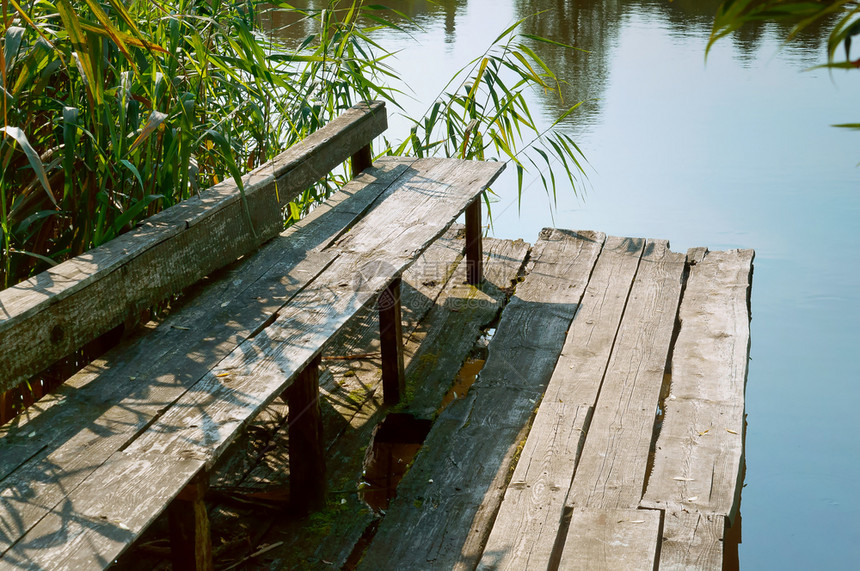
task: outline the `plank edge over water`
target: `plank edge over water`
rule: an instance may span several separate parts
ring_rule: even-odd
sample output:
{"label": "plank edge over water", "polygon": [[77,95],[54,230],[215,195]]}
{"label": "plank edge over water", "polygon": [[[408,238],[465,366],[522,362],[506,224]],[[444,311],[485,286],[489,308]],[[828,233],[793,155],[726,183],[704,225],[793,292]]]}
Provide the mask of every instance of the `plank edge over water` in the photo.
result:
{"label": "plank edge over water", "polygon": [[657,442],[653,471],[641,503],[643,507],[667,508],[674,505],[706,514],[721,514],[733,519],[738,507],[743,450],[745,385],[747,380],[750,339],[749,297],[754,253],[750,250],[733,250],[725,252],[709,252],[700,258],[691,260],[690,274],[679,311],[681,325],[673,353],[671,386],[662,427]]}

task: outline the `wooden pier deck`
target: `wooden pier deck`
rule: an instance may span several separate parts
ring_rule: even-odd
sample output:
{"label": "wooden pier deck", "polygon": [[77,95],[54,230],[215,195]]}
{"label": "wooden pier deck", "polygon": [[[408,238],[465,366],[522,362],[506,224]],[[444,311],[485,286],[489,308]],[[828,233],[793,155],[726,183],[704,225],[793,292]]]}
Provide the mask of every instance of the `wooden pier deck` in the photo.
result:
{"label": "wooden pier deck", "polygon": [[[403,276],[403,325],[407,385],[405,402],[391,410],[382,404],[376,314],[372,307],[353,320],[325,350],[322,409],[330,491],[325,509],[306,518],[285,518],[280,510],[288,477],[288,446],[283,404],[272,405],[258,420],[250,442],[217,473],[210,494],[216,561],[220,568],[401,569],[716,569],[731,567],[737,524],[743,468],[744,396],[748,362],[752,250],[712,252],[697,247],[686,254],[671,252],[666,241],[606,236],[598,232],[545,229],[533,246],[521,241],[485,239],[484,282],[479,289],[465,284],[462,230],[455,227],[437,241]],[[159,531],[156,525],[119,563],[126,568],[150,568],[159,555]],[[378,484],[365,471],[380,457],[392,465],[389,487],[405,472],[392,500],[368,506]],[[395,445],[379,448],[385,417],[395,413],[420,425],[417,438],[409,428],[393,428]],[[474,383],[456,375],[464,363],[480,371]],[[419,452],[413,459],[398,455],[397,446]]]}

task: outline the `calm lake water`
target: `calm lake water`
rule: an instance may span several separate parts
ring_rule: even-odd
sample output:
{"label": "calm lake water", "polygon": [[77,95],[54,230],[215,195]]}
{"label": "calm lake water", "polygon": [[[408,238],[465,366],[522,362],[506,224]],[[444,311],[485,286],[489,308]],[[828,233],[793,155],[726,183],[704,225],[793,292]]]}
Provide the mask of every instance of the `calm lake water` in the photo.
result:
{"label": "calm lake water", "polygon": [[[687,0],[592,1],[442,0],[433,5],[420,1],[391,2],[421,25],[410,27],[411,35],[387,33],[376,38],[389,50],[400,50],[393,65],[415,99],[403,102],[409,113],[420,114],[457,68],[477,56],[512,22],[542,9],[547,11],[526,23],[524,29],[587,49],[587,54],[536,46],[566,82],[565,101],[587,101],[565,124],[589,160],[586,178],[576,191],[563,187],[555,207],[538,182],[529,181],[519,210],[513,169],[493,188],[500,196],[493,208],[494,236],[533,241],[543,226],[598,230],[617,235],[667,238],[677,252],[695,246],[755,249],[751,362],[747,390],[746,478],[742,498],[742,543],[739,549],[741,569],[856,569],[860,563],[860,479],[858,342],[860,257],[857,230],[860,208],[860,133],[830,127],[834,123],[860,122],[860,72],[804,71],[826,58],[822,32],[810,34],[797,44],[779,49],[785,31],[768,25],[719,42],[705,62],[705,47],[717,1]],[[551,98],[536,92],[530,98],[533,111],[549,118],[560,109]],[[402,140],[409,124],[393,116],[388,138]]]}

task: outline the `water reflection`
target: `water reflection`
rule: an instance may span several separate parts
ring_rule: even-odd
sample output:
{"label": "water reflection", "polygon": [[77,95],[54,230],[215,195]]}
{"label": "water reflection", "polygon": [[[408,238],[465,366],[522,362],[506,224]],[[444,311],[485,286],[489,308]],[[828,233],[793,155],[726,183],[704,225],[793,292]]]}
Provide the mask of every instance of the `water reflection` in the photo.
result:
{"label": "water reflection", "polygon": [[[688,46],[690,37],[705,40],[710,36],[713,19],[721,0],[513,0],[517,18],[528,18],[523,25],[525,32],[572,45],[588,53],[582,53],[546,44],[534,44],[535,49],[565,81],[562,91],[564,103],[586,101],[582,111],[572,122],[591,124],[597,120],[601,107],[598,100],[602,98],[611,70],[612,53],[619,40],[619,33],[632,18],[647,23],[648,28],[661,27],[666,35],[676,39],[679,46]],[[750,67],[766,36],[785,38],[790,31],[790,24],[760,24],[743,28],[724,41],[733,43],[737,60],[743,67]],[[824,50],[827,24],[814,26],[799,35],[789,51],[800,67],[805,68],[822,62],[826,54]],[[553,96],[543,96],[542,103],[560,113],[566,108]],[[656,68],[668,62],[652,62]]]}
{"label": "water reflection", "polygon": [[[412,32],[417,32],[426,26],[442,21],[444,25],[444,43],[453,43],[456,38],[457,17],[461,15],[467,6],[468,0],[435,0],[431,3],[426,0],[403,0],[390,4],[391,9],[378,12],[380,17]],[[293,11],[285,11],[274,8],[264,12],[262,16],[262,26],[291,47],[297,47],[309,36],[316,33],[318,25],[312,17],[305,17]],[[310,16],[319,14],[322,10],[330,9],[330,0],[299,0],[291,4],[299,10],[304,11]],[[345,14],[352,5],[352,0],[343,0],[336,3],[334,8],[337,14]]]}
{"label": "water reflection", "polygon": [[[688,48],[691,37],[705,42],[710,34],[713,18],[722,0],[511,0],[511,19],[526,19],[520,31],[574,46],[577,50],[531,41],[531,46],[557,73],[561,82],[561,98],[551,93],[537,93],[548,122],[577,101],[585,103],[569,121],[575,134],[599,122],[605,93],[611,76],[613,53],[621,40],[619,34],[633,22],[640,22],[652,29],[658,27],[682,49]],[[373,37],[384,45],[405,52],[395,67],[410,66],[413,59],[423,65],[451,66],[436,53],[457,48],[462,56],[476,57],[485,46],[481,43],[487,36],[502,30],[475,30],[474,17],[469,20],[470,31],[458,34],[458,27],[466,18],[471,5],[468,0],[404,0],[390,4],[393,10],[379,11],[379,16],[402,28],[405,32],[382,29]],[[790,32],[791,24],[761,24],[741,29],[723,42],[733,46],[734,59],[743,67],[750,67],[765,42],[785,38]],[[270,10],[262,15],[264,26],[288,45],[296,47],[317,31],[318,24],[313,17],[304,17],[293,12]],[[826,57],[825,48],[829,22],[809,27],[781,53],[800,69],[821,63]],[[313,16],[330,7],[329,0],[305,0],[293,4]],[[444,48],[422,43],[421,35],[433,28],[441,28]],[[414,56],[406,42],[413,40],[432,55]],[[335,3],[337,13],[345,14],[351,5],[351,0]],[[648,64],[658,68],[672,63],[665,61],[655,61]],[[697,45],[696,56],[704,59],[704,54]],[[404,81],[409,82],[409,73],[404,73]],[[427,94],[415,93],[418,99]]]}

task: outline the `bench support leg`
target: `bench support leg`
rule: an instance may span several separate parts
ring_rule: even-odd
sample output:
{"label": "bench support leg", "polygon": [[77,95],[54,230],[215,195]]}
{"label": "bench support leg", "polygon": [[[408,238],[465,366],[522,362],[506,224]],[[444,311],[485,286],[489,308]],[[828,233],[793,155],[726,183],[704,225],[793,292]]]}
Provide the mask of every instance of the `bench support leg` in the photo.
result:
{"label": "bench support leg", "polygon": [[289,440],[290,488],[291,506],[301,515],[324,507],[326,488],[326,471],[322,433],[322,422],[319,405],[319,369],[322,357],[318,355],[306,366],[286,392],[289,409]]}
{"label": "bench support leg", "polygon": [[208,472],[204,470],[196,476],[192,480],[175,499],[168,508],[170,528],[171,551],[174,569],[186,569],[200,571],[209,571],[213,569],[212,550],[208,516],[204,500],[209,478]]}
{"label": "bench support leg", "polygon": [[20,387],[15,387],[5,391],[0,391],[0,424],[4,424],[16,416],[17,412],[18,404],[20,400]]}
{"label": "bench support leg", "polygon": [[366,145],[353,155],[351,157],[351,162],[352,178],[354,178],[364,170],[372,165],[372,158],[370,145]]}
{"label": "bench support leg", "polygon": [[377,302],[379,314],[383,393],[383,401],[385,405],[394,405],[399,403],[405,391],[405,371],[404,366],[401,309],[401,278],[394,279],[380,295]]}
{"label": "bench support leg", "polygon": [[482,249],[481,203],[482,198],[480,196],[467,206],[465,213],[466,233],[466,255],[467,283],[471,285],[478,285],[482,280],[482,258],[483,254]]}

